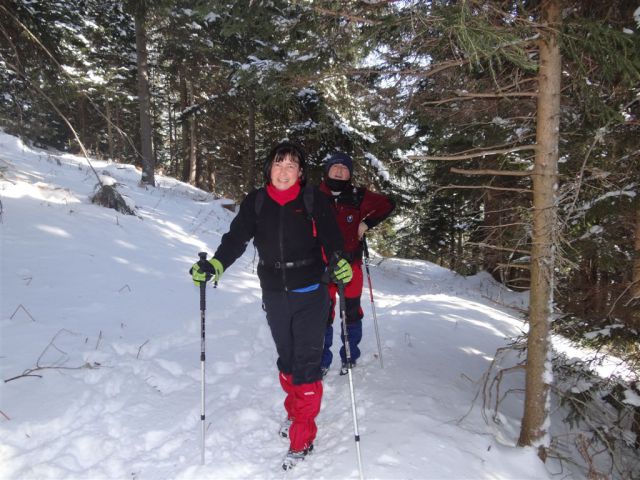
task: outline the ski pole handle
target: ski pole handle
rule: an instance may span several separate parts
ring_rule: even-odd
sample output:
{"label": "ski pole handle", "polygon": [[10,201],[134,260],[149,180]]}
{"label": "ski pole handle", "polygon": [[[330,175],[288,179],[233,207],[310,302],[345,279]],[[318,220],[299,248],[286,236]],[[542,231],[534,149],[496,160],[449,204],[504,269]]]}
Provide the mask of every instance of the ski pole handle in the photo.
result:
{"label": "ski pole handle", "polygon": [[363,236],[362,240],[363,252],[366,259],[368,260],[369,258],[368,244],[367,243],[366,236]]}
{"label": "ski pole handle", "polygon": [[[206,281],[201,283],[205,284],[215,275],[215,271],[211,263],[207,261],[207,252],[199,252],[198,255],[200,259],[197,263],[202,272],[204,272],[206,276]],[[214,288],[217,288],[218,281],[214,281]]]}

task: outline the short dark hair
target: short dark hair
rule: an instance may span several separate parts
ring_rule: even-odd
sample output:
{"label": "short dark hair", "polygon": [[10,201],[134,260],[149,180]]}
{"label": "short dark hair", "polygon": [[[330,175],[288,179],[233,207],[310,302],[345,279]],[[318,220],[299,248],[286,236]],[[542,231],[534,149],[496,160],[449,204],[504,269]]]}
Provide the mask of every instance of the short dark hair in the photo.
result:
{"label": "short dark hair", "polygon": [[272,148],[265,160],[263,172],[265,184],[270,184],[270,173],[273,163],[283,161],[288,156],[296,160],[301,170],[302,174],[300,180],[303,185],[306,180],[306,160],[304,150],[298,145],[289,141],[285,141],[279,143]]}

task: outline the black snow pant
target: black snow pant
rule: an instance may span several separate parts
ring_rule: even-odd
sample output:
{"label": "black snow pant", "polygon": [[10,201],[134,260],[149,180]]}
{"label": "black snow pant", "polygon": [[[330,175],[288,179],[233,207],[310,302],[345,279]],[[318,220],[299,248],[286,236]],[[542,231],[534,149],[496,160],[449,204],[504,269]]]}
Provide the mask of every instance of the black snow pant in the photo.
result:
{"label": "black snow pant", "polygon": [[329,298],[327,285],[321,283],[316,290],[308,292],[278,291],[263,290],[263,303],[271,333],[275,343],[278,355],[277,366],[280,372],[292,375],[294,385],[298,385],[315,382],[322,379],[320,366],[323,349],[326,324],[326,319],[329,313]]}

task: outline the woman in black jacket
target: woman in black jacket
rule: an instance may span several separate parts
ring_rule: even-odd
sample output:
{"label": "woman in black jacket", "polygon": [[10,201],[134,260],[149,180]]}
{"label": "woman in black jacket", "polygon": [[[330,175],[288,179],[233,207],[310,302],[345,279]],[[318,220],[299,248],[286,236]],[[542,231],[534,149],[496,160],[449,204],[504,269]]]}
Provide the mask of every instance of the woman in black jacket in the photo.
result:
{"label": "woman in black jacket", "polygon": [[[282,466],[286,470],[292,467],[312,450],[317,430],[315,419],[320,409],[322,393],[322,377],[320,365],[329,306],[327,265],[332,280],[347,284],[352,276],[350,264],[340,257],[343,246],[342,236],[326,196],[313,187],[305,186],[305,158],[302,149],[288,141],[274,146],[265,162],[264,171],[266,187],[252,191],[242,202],[238,213],[210,262],[214,280],[218,280],[222,274],[245,250],[252,237],[260,258],[257,271],[263,294],[263,305],[278,354],[277,366],[281,385],[286,394],[285,405],[287,418],[280,431],[281,436],[290,438],[290,447]],[[194,281],[202,281],[203,270],[196,264],[192,267]]]}

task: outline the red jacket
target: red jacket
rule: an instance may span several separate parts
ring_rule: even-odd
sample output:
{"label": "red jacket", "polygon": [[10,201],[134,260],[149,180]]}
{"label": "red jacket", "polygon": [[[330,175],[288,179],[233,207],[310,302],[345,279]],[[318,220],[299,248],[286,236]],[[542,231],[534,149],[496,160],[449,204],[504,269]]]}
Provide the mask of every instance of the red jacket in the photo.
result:
{"label": "red jacket", "polygon": [[358,226],[363,221],[370,229],[384,220],[391,214],[395,207],[394,201],[384,195],[372,192],[365,188],[351,186],[337,196],[333,195],[331,191],[323,180],[320,185],[320,190],[333,200],[332,204],[335,212],[338,225],[342,233],[344,241],[344,253],[346,258],[350,260],[360,259],[362,255],[362,248],[358,236]]}

